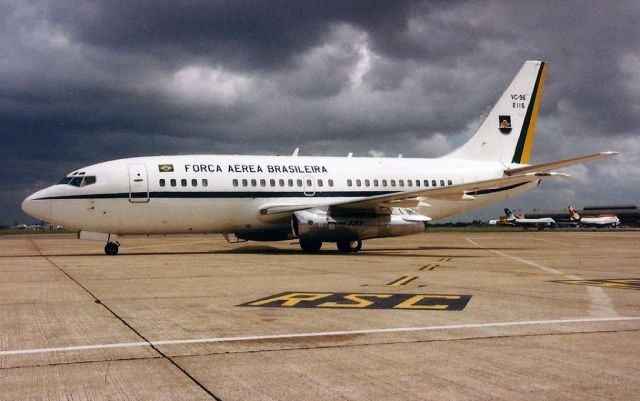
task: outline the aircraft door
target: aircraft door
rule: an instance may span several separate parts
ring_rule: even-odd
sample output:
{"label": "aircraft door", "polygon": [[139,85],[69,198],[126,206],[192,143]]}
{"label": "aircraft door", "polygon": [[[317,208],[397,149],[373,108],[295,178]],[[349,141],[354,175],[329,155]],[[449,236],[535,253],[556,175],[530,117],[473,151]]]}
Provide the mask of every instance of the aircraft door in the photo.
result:
{"label": "aircraft door", "polygon": [[304,195],[307,196],[314,196],[315,194],[315,185],[313,176],[309,175],[305,175],[303,178]]}
{"label": "aircraft door", "polygon": [[149,202],[149,188],[147,171],[145,164],[128,164],[129,180],[129,201],[133,203],[144,203]]}

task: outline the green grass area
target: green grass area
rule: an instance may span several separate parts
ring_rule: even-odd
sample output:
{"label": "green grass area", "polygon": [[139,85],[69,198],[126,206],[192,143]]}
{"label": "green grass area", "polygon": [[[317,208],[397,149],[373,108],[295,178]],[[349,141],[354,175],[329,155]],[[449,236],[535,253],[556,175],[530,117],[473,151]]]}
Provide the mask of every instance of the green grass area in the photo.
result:
{"label": "green grass area", "polygon": [[[490,232],[539,232],[539,230],[532,228],[525,230],[520,227],[498,226],[444,226],[429,226],[426,231],[427,233],[432,232],[452,233],[461,232],[469,233],[470,232],[477,232],[481,233]],[[77,232],[64,229],[41,230],[25,229],[7,229],[5,230],[0,230],[0,236],[5,235],[39,235],[62,234],[74,234]],[[612,232],[635,231],[640,231],[640,228],[545,228],[544,232]]]}
{"label": "green grass area", "polygon": [[543,230],[538,230],[535,228],[530,228],[525,230],[521,227],[499,226],[473,226],[461,227],[439,226],[429,226],[425,232],[453,232],[451,233],[460,232],[537,232],[541,231],[548,232],[594,232],[592,231],[605,232],[640,231],[640,228],[559,228],[546,228]]}

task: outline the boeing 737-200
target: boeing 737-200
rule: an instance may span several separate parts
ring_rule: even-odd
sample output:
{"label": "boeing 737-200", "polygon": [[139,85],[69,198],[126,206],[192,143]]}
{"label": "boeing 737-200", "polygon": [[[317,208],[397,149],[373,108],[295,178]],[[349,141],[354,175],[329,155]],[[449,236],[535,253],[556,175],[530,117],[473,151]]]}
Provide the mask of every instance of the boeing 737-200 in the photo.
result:
{"label": "boeing 737-200", "polygon": [[118,253],[117,235],[132,234],[221,233],[229,240],[275,241],[297,238],[304,251],[318,251],[324,242],[335,242],[340,252],[358,252],[364,239],[409,235],[424,232],[427,221],[461,213],[503,200],[537,186],[545,178],[565,175],[551,170],[612,155],[618,152],[606,152],[536,165],[529,164],[546,68],[545,62],[527,60],[473,136],[459,148],[440,158],[388,158],[273,156],[194,155],[141,157],[110,161],[81,168],[62,178],[59,183],[34,193],[24,200],[22,207],[25,212],[39,219],[77,231],[80,238],[106,241],[105,252],[111,255]]}

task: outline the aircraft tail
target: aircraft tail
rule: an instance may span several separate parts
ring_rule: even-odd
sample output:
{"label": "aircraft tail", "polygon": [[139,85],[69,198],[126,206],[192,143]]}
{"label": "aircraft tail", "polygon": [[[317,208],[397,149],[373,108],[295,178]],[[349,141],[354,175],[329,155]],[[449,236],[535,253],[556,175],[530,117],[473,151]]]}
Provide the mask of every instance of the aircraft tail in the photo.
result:
{"label": "aircraft tail", "polygon": [[510,209],[506,208],[505,207],[504,211],[507,218],[507,220],[514,220],[516,218],[512,211]]}
{"label": "aircraft tail", "polygon": [[546,63],[539,61],[526,61],[509,86],[499,99],[489,114],[472,137],[464,145],[443,157],[471,160],[502,162],[505,166],[513,163],[528,164],[534,140],[537,116],[540,105],[546,70]]}
{"label": "aircraft tail", "polygon": [[568,206],[568,211],[570,219],[571,220],[580,220],[580,215],[576,212],[575,211],[572,206]]}

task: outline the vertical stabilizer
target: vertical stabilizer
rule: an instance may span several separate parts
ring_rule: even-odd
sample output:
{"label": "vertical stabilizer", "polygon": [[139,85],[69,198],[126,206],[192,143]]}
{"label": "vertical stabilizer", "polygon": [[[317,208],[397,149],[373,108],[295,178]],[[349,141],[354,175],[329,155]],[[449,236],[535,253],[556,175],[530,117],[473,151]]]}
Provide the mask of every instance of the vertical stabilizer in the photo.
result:
{"label": "vertical stabilizer", "polygon": [[507,89],[501,96],[487,117],[482,123],[474,135],[462,146],[444,157],[470,160],[493,161],[500,162],[506,165],[513,163],[528,164],[534,140],[537,116],[540,104],[546,69],[546,63],[539,61],[526,61]]}
{"label": "vertical stabilizer", "polygon": [[570,220],[577,220],[579,221],[581,217],[580,216],[573,208],[572,206],[568,206],[568,209]]}

